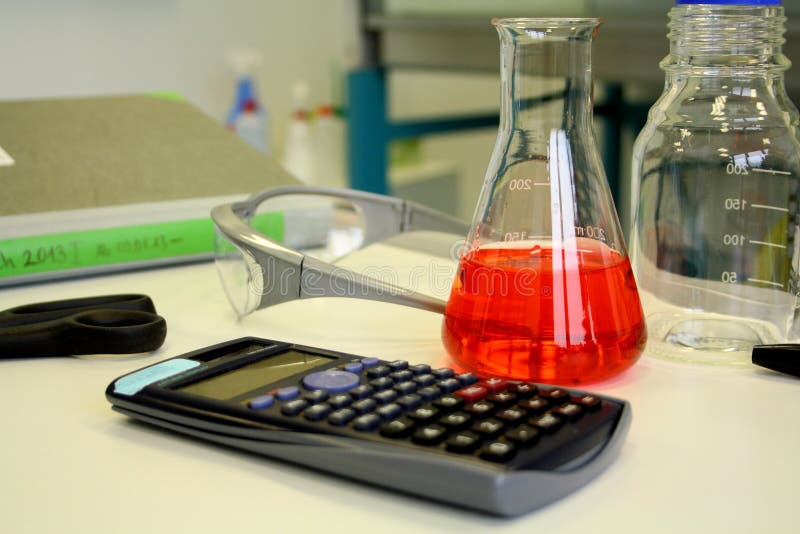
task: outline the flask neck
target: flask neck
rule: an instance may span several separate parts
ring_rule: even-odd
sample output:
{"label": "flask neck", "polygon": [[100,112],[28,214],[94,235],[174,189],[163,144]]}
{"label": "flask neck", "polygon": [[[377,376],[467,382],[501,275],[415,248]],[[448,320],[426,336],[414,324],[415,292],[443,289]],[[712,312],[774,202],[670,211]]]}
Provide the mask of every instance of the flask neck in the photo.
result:
{"label": "flask neck", "polygon": [[501,131],[508,133],[533,130],[546,133],[553,129],[566,130],[591,125],[592,113],[591,96],[592,92],[591,57],[592,38],[600,23],[598,19],[505,19],[495,24],[501,39]]}
{"label": "flask neck", "polygon": [[670,54],[661,62],[661,66],[667,73],[668,78],[688,74],[705,75],[752,76],[759,77],[780,76],[791,64],[782,52],[786,19],[781,6],[691,4],[675,6],[669,13],[669,24]]}

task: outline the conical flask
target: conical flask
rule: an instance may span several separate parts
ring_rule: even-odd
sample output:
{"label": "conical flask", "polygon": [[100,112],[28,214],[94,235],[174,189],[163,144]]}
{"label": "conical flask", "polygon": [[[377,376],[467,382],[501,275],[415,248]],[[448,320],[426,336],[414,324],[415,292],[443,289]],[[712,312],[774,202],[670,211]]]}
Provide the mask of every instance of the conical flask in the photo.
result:
{"label": "conical flask", "polygon": [[590,56],[592,40],[600,24],[600,19],[503,19],[494,22],[501,40],[501,116],[499,133],[448,302],[443,325],[443,338],[449,354],[466,368],[478,374],[549,383],[574,384],[601,380],[623,371],[637,360],[646,342],[646,329],[639,297],[613,201],[593,135]]}

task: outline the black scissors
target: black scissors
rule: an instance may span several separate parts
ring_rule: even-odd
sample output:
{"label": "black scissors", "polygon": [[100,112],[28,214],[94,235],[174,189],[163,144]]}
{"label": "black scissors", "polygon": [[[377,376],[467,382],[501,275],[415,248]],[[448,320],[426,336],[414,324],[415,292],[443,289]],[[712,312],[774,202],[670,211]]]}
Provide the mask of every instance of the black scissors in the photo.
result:
{"label": "black scissors", "polygon": [[0,312],[0,358],[43,356],[67,356],[87,354],[126,354],[152,351],[161,346],[166,336],[166,320],[157,314],[152,300],[147,295],[135,294],[124,294],[53,301],[24,305]]}

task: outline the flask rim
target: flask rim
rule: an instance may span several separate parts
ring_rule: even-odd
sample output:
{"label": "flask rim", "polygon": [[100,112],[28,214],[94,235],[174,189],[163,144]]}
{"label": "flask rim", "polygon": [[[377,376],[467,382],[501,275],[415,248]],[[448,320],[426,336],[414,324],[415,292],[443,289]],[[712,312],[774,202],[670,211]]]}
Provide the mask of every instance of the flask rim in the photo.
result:
{"label": "flask rim", "polygon": [[529,29],[547,27],[553,27],[562,28],[570,26],[586,26],[584,27],[598,26],[604,23],[604,19],[595,17],[556,18],[551,17],[531,18],[517,18],[492,18],[491,23],[496,27],[512,28],[521,29]]}

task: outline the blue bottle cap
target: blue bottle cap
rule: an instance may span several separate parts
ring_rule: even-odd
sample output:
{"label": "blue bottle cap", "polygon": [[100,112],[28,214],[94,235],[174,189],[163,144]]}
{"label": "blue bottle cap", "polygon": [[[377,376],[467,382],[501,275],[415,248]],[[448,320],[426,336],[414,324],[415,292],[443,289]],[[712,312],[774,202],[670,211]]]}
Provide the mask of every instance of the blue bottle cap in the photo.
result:
{"label": "blue bottle cap", "polygon": [[700,4],[711,5],[731,5],[754,6],[770,6],[781,5],[781,0],[676,0],[676,5],[696,5]]}

